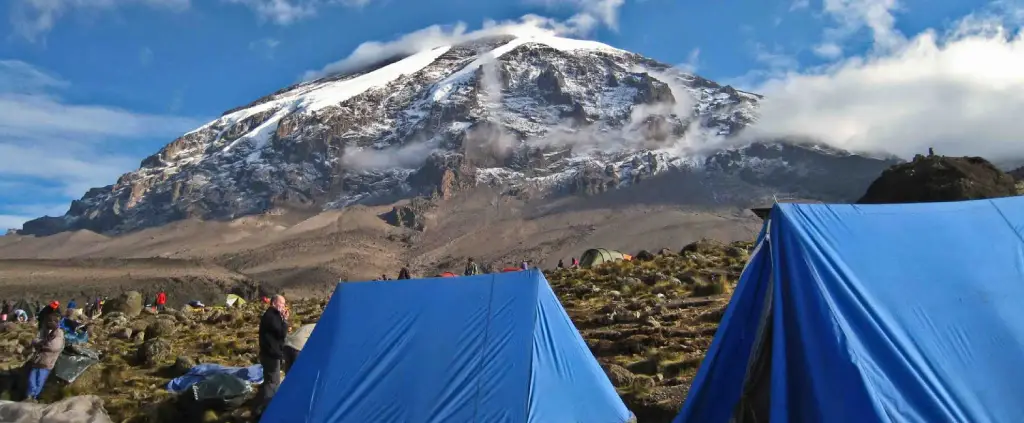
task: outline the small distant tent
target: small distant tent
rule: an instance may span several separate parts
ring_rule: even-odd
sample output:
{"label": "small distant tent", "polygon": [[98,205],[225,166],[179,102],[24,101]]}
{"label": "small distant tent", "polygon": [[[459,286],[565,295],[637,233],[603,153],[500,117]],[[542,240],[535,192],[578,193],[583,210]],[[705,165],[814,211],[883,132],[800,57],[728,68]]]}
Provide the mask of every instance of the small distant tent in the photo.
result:
{"label": "small distant tent", "polygon": [[481,423],[502,422],[547,423],[551,422],[624,423],[633,418],[539,270],[488,274],[454,278],[437,278],[339,284],[299,357],[262,417],[261,422],[377,423]]}
{"label": "small distant tent", "polygon": [[581,256],[579,265],[584,268],[588,268],[608,262],[627,260],[632,260],[632,256],[616,251],[600,248],[593,248],[585,251],[583,255]]}
{"label": "small distant tent", "polygon": [[228,307],[232,307],[241,306],[246,304],[246,300],[235,294],[227,294],[225,302]]}
{"label": "small distant tent", "polygon": [[502,269],[502,272],[516,272],[521,271],[524,269],[517,267],[507,267]]}
{"label": "small distant tent", "polygon": [[457,277],[457,275],[451,272],[443,272],[443,273],[437,276],[438,277],[443,277],[447,278],[452,277]]}
{"label": "small distant tent", "polygon": [[995,422],[1024,421],[1024,347],[1024,221],[1024,196],[961,202],[881,205],[775,204],[766,224],[675,423],[776,422]]}

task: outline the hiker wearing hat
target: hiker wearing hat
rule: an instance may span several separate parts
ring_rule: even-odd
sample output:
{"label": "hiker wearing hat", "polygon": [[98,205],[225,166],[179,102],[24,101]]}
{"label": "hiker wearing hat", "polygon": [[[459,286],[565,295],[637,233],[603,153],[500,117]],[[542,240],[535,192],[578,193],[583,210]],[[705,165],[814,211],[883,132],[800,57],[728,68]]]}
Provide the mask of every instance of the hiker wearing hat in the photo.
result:
{"label": "hiker wearing hat", "polygon": [[52,315],[59,319],[59,309],[60,303],[56,300],[52,300],[47,306],[42,308],[37,315],[37,320],[40,332],[44,330],[44,324],[47,318]]}
{"label": "hiker wearing hat", "polygon": [[[34,354],[29,363],[31,369],[29,373],[28,387],[26,395],[28,401],[33,402],[37,400],[49,375],[64,347],[64,334],[59,325],[60,317],[58,313],[52,312],[40,318],[41,328],[39,336],[30,343]],[[46,307],[52,310],[54,308]]]}

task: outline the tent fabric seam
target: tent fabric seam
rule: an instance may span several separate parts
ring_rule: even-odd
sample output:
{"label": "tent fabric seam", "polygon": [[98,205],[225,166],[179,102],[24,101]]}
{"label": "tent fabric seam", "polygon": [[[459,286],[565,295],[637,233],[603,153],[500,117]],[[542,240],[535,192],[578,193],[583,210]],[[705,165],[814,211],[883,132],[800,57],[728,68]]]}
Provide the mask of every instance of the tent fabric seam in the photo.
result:
{"label": "tent fabric seam", "polygon": [[1024,243],[1024,238],[1018,230],[1014,227],[1012,223],[1007,217],[1003,211],[1001,207],[1000,207],[991,199],[987,200],[999,214],[1003,220],[1010,228],[1021,242]]}
{"label": "tent fabric seam", "polygon": [[[876,391],[868,382],[867,376],[858,364],[862,359],[859,354],[849,349],[849,341],[846,329],[851,329],[842,322],[832,300],[824,294],[825,289],[818,289],[815,293],[819,300],[819,304],[823,304],[827,309],[829,321],[835,326],[843,329],[836,333],[837,341],[841,339],[839,343],[847,354],[846,357],[854,368],[856,375],[866,387],[866,393],[871,401],[871,405],[877,409],[879,405]],[[822,249],[821,245],[808,234],[805,227],[795,222],[787,214],[786,222],[790,228],[789,232],[798,239],[798,243],[805,252],[809,248]],[[833,262],[838,258],[831,254],[818,254],[823,258],[827,259],[830,265],[837,265]],[[829,211],[835,213],[831,207],[825,207]],[[780,256],[780,266],[783,261]],[[808,264],[808,268],[815,267]],[[794,205],[793,209],[799,211]]]}
{"label": "tent fabric seam", "polygon": [[[487,321],[484,328],[484,337],[483,344],[488,345],[493,317],[492,313],[493,307],[494,295],[495,277],[492,275],[489,285],[487,309]],[[473,422],[477,421],[479,411],[480,395],[480,385],[482,382],[479,378],[476,385],[473,418]],[[484,365],[485,360],[481,360],[478,365],[477,372],[480,372],[480,368]]]}

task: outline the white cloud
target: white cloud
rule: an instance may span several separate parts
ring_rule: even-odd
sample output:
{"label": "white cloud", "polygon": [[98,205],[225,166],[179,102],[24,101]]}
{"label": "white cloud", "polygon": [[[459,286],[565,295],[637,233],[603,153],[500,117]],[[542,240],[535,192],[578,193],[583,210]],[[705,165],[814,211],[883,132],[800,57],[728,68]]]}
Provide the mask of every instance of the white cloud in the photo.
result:
{"label": "white cloud", "polygon": [[340,5],[352,7],[362,7],[369,4],[371,0],[221,0],[228,3],[243,5],[253,10],[260,18],[279,25],[288,25],[304,19],[316,16],[320,8],[325,6]]}
{"label": "white cloud", "polygon": [[827,59],[833,60],[838,58],[843,55],[843,48],[837,44],[829,42],[825,42],[818,45],[813,48],[813,52],[820,57]]}
{"label": "white cloud", "polygon": [[22,204],[11,206],[6,206],[0,207],[0,236],[4,235],[7,229],[19,229],[27,221],[43,216],[60,216],[64,215],[68,208],[67,203],[47,203],[45,204]]}
{"label": "white cloud", "polygon": [[527,3],[538,3],[550,6],[567,5],[575,8],[579,13],[574,17],[581,20],[584,15],[587,20],[595,20],[605,25],[614,30],[618,29],[619,12],[621,8],[625,3],[625,0],[528,0]]}
{"label": "white cloud", "polygon": [[906,158],[934,147],[937,153],[953,155],[980,155],[994,159],[1023,156],[1024,112],[1024,34],[1006,24],[1006,16],[971,15],[947,31],[926,31],[889,50],[845,59],[825,67],[799,72],[794,70],[773,78],[753,89],[765,95],[759,123],[745,133],[746,137],[810,136],[837,147],[861,151],[886,151]]}
{"label": "white cloud", "polygon": [[22,215],[16,215],[0,214],[0,236],[4,235],[7,229],[20,229],[25,222],[35,217],[31,217]]}
{"label": "white cloud", "polygon": [[793,0],[790,5],[789,10],[791,12],[805,9],[809,8],[810,4],[810,0]]}
{"label": "white cloud", "polygon": [[190,7],[190,0],[8,0],[10,13],[9,18],[15,33],[30,41],[36,41],[50,31],[61,17],[68,13],[96,11],[110,11],[126,5],[139,5],[178,12],[186,10]]}
{"label": "white cloud", "polygon": [[699,67],[700,57],[700,52],[701,52],[699,48],[695,48],[688,54],[686,62],[674,66],[684,72],[693,74],[696,73]]}
{"label": "white cloud", "polygon": [[491,36],[507,35],[524,36],[537,34],[574,36],[579,37],[589,33],[599,24],[587,14],[578,14],[565,21],[560,21],[535,15],[526,15],[516,20],[499,22],[491,20],[485,21],[481,29],[467,32],[467,25],[461,21],[451,25],[434,25],[403,35],[393,41],[369,41],[361,44],[345,58],[327,65],[321,69],[308,71],[303,74],[302,80],[311,80],[331,74],[352,72],[393,57],[403,57],[440,46],[456,44],[470,40]]}
{"label": "white cloud", "polygon": [[782,77],[799,68],[799,63],[796,58],[783,52],[781,48],[777,46],[770,50],[762,44],[755,42],[753,55],[755,60],[764,67],[752,69],[745,74],[738,77],[721,79],[721,83],[733,86],[745,91],[754,91],[758,85],[767,80],[774,79]]}
{"label": "white cloud", "polygon": [[899,47],[906,42],[905,38],[895,27],[896,18],[893,13],[900,8],[899,0],[823,0],[823,10],[825,14],[835,21],[835,26],[826,29],[824,42],[817,47],[826,53],[834,52],[835,48],[860,31],[866,29],[871,32],[874,49],[880,52],[890,51]]}
{"label": "white cloud", "polygon": [[[56,186],[56,194],[70,199],[79,197],[89,188],[113,183],[120,174],[138,166],[140,158],[122,154],[124,143],[142,139],[160,138],[171,139],[201,124],[204,120],[182,117],[137,113],[109,106],[67,103],[59,96],[52,92],[52,88],[67,87],[68,83],[24,62],[7,61],[0,63],[0,80],[24,89],[16,91],[0,86],[0,151],[0,182],[7,182],[8,186],[16,181],[40,181],[48,186]],[[0,213],[22,215],[9,212],[10,204],[3,204]],[[23,202],[31,204],[41,200],[37,198],[25,198]],[[27,193],[43,195],[34,189],[23,189]]]}
{"label": "white cloud", "polygon": [[269,59],[273,58],[277,47],[282,43],[278,39],[269,38],[264,38],[250,42],[249,49],[252,51],[260,53]]}
{"label": "white cloud", "polygon": [[0,60],[0,92],[7,93],[17,93],[32,92],[52,88],[66,87],[68,83],[53,75],[32,66],[24,62],[17,60]]}

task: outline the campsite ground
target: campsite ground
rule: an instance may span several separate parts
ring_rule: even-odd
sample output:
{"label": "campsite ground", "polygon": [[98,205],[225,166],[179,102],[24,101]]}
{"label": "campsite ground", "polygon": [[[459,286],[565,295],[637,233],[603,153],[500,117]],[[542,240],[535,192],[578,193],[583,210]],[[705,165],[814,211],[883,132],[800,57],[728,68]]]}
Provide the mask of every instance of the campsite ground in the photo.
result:
{"label": "campsite ground", "polygon": [[[526,259],[543,268],[552,270],[558,261],[580,256],[587,248],[600,247],[629,251],[670,249],[668,254],[646,262],[613,264],[590,270],[547,271],[549,280],[590,347],[633,411],[645,422],[668,422],[675,414],[716,327],[731,288],[746,257],[746,245],[691,248],[679,256],[680,247],[702,238],[750,243],[761,221],[746,209],[673,204],[655,199],[594,197],[552,201],[526,201],[483,191],[456,197],[422,212],[425,231],[393,226],[381,218],[391,207],[357,207],[314,214],[272,213],[224,222],[183,221],[119,236],[107,236],[81,231],[45,237],[0,236],[0,298],[28,297],[67,299],[137,290],[148,296],[165,289],[174,308],[193,298],[217,305],[225,292],[258,284],[268,291],[284,292],[292,299],[308,297],[295,303],[297,323],[316,321],[326,296],[338,280],[367,280],[386,273],[393,277],[404,264],[418,276],[461,270],[467,256],[500,268]],[[97,394],[117,421],[152,422],[182,421],[163,385],[190,362],[248,365],[255,362],[257,318],[263,306],[253,303],[244,309],[149,315],[127,320],[109,318],[96,322],[91,344],[103,354],[102,362],[70,386],[48,388],[47,399],[80,394]],[[0,333],[0,365],[20,365],[32,329],[5,325]],[[252,421],[251,415],[240,411],[200,416],[202,421]],[[159,320],[174,321],[173,331],[146,330]],[[153,366],[143,365],[139,354],[156,355]]]}
{"label": "campsite ground", "polygon": [[[547,272],[549,281],[590,348],[631,410],[645,423],[667,423],[674,417],[715,331],[731,290],[749,254],[749,241],[729,245],[701,241],[686,247],[683,252],[667,251],[643,261],[611,263],[592,269],[570,269]],[[208,411],[199,416],[184,416],[176,399],[164,389],[167,382],[196,363],[214,363],[233,366],[247,366],[256,363],[257,342],[256,331],[263,304],[251,304],[238,308],[223,308],[168,310],[160,315],[147,311],[132,319],[110,314],[94,321],[89,347],[101,352],[101,360],[72,384],[49,383],[43,397],[47,402],[74,395],[94,394],[103,398],[114,421],[165,423],[184,421],[253,422],[253,417],[245,407],[225,412]],[[24,347],[34,334],[34,324],[0,326],[0,367],[14,368],[22,364]],[[292,326],[316,321],[327,302],[326,297],[293,302]]]}

